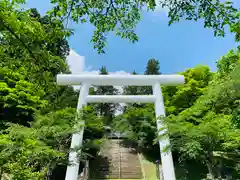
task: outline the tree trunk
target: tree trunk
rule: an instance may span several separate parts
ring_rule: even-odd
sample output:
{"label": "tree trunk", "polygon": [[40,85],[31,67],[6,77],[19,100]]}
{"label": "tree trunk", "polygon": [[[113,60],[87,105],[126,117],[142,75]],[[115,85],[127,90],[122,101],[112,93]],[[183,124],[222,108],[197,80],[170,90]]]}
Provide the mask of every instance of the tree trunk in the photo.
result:
{"label": "tree trunk", "polygon": [[46,180],[51,180],[52,179],[52,175],[53,169],[54,168],[50,167],[49,166],[48,171],[46,175]]}
{"label": "tree trunk", "polygon": [[206,163],[208,169],[208,173],[209,173],[211,179],[214,179],[214,172],[213,168],[214,170],[212,163],[207,160]]}
{"label": "tree trunk", "polygon": [[0,180],[2,180],[3,173],[3,169],[1,167],[0,169]]}
{"label": "tree trunk", "polygon": [[215,177],[214,169],[213,156],[213,152],[212,151],[208,151],[207,153],[206,164],[208,169],[208,173],[209,173],[211,179],[214,179]]}
{"label": "tree trunk", "polygon": [[223,176],[221,174],[223,165],[223,161],[224,160],[220,159],[219,158],[218,163],[215,169],[216,169],[216,173],[218,178],[221,178]]}

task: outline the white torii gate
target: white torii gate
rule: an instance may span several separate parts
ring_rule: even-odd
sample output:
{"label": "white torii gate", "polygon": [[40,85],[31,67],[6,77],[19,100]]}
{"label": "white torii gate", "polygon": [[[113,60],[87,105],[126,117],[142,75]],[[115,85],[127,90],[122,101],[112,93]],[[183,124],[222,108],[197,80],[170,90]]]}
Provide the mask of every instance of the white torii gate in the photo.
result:
{"label": "white torii gate", "polygon": [[[85,104],[94,102],[101,103],[155,103],[155,112],[157,120],[157,129],[161,129],[163,126],[160,116],[161,117],[165,116],[165,111],[162,93],[160,85],[168,85],[172,86],[179,85],[184,83],[184,76],[180,75],[88,75],[84,75],[59,74],[57,77],[57,83],[60,85],[81,85],[81,88],[77,108],[78,112]],[[115,86],[152,86],[153,91],[153,95],[88,95],[90,85],[95,85],[106,86],[110,85]],[[162,164],[163,174],[164,180],[176,180],[175,175],[174,168],[171,151],[163,151],[166,146],[170,145],[169,138],[165,136],[165,138],[159,140],[161,160]],[[65,180],[77,180],[78,177],[79,161],[77,157],[77,152],[70,152],[69,157],[69,161],[74,164],[68,166],[67,169]],[[71,148],[82,145],[83,133],[84,129],[82,127],[79,133],[73,134],[71,144]],[[163,135],[164,131],[158,131],[159,135]]]}

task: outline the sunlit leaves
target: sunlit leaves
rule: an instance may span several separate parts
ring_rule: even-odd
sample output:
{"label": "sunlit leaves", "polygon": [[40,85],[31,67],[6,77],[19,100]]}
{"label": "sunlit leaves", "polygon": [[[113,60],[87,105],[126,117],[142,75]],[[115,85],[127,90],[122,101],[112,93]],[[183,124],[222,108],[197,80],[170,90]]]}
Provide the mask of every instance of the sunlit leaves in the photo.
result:
{"label": "sunlit leaves", "polygon": [[185,84],[180,86],[174,87],[163,87],[163,91],[165,102],[167,108],[166,109],[168,114],[177,114],[187,108],[192,106],[198,98],[200,96],[203,94],[206,88],[212,77],[212,73],[210,71],[209,67],[205,66],[198,66],[194,68],[190,68],[180,74],[184,75],[185,80]]}
{"label": "sunlit leaves", "polygon": [[[65,59],[68,54],[69,49],[68,44],[65,38],[70,35],[71,31],[65,30],[60,20],[52,19],[48,16],[41,17],[34,9],[25,11],[14,5],[21,1],[1,1],[0,12],[0,67],[1,80],[0,85],[0,124],[0,130],[5,130],[0,133],[0,161],[1,173],[17,180],[27,180],[31,179],[35,180],[45,179],[47,172],[59,165],[66,165],[68,162],[67,158],[71,134],[83,127],[76,123],[80,120],[75,117],[75,109],[70,109],[54,112],[55,109],[62,109],[66,107],[76,106],[76,101],[77,97],[72,87],[61,88],[56,86],[55,77],[57,73],[64,72],[69,72]],[[62,103],[61,99],[66,99]],[[72,98],[66,97],[71,95]]]}
{"label": "sunlit leaves", "polygon": [[29,128],[17,125],[11,125],[6,131],[1,133],[0,136],[1,137],[0,150],[1,167],[4,172],[8,174],[14,179],[18,180],[23,179],[23,180],[34,179],[34,180],[43,179],[46,172],[47,168],[52,161],[57,159],[63,156],[63,154],[52,149],[43,142],[37,138],[36,130]]}
{"label": "sunlit leaves", "polygon": [[212,80],[202,94],[196,101],[194,104],[180,113],[175,115],[169,115],[165,122],[167,124],[172,145],[174,150],[180,152],[182,158],[191,158],[199,160],[204,163],[208,164],[209,172],[213,177],[220,177],[218,172],[221,171],[221,165],[219,165],[217,159],[221,159],[223,161],[230,158],[232,163],[231,167],[233,170],[235,166],[234,164],[235,160],[228,155],[220,157],[216,156],[216,151],[224,153],[231,153],[236,155],[240,145],[239,113],[237,109],[239,108],[238,102],[240,97],[240,93],[239,88],[240,84],[239,63],[239,53],[231,51],[228,54],[218,61],[219,72],[215,73]]}
{"label": "sunlit leaves", "polygon": [[1,112],[4,112],[1,116],[2,123],[7,122],[18,123],[24,125],[28,125],[29,122],[33,120],[33,114],[37,111],[47,106],[47,101],[43,100],[42,97],[44,96],[44,92],[33,84],[24,80],[24,76],[17,72],[13,72],[12,70],[6,68],[1,68],[0,71],[4,79],[0,84],[0,99],[2,100],[1,107]]}
{"label": "sunlit leaves", "polygon": [[115,127],[126,135],[129,139],[134,140],[136,141],[140,148],[141,147],[152,147],[154,143],[154,140],[156,136],[156,123],[154,115],[153,106],[149,105],[145,107],[133,107],[129,106],[122,116],[115,120]]}
{"label": "sunlit leaves", "polygon": [[240,62],[240,59],[239,52],[235,52],[232,50],[230,51],[218,61],[217,60],[217,64],[218,72],[221,74],[223,74],[231,72],[236,66],[236,63],[239,62]]}
{"label": "sunlit leaves", "polygon": [[182,19],[190,20],[194,20],[196,21],[200,19],[204,19],[204,27],[211,28],[213,28],[214,32],[214,35],[219,36],[224,36],[225,34],[225,25],[231,25],[231,24],[239,22],[239,18],[237,15],[238,9],[234,8],[234,4],[233,3],[228,1],[228,2],[223,3],[218,0],[216,1],[205,0],[199,1],[200,0],[195,1],[173,0],[175,1],[161,0],[160,0],[160,4],[164,7],[169,9],[169,13],[168,16],[170,19],[169,24],[171,24]]}
{"label": "sunlit leaves", "polygon": [[[109,32],[115,32],[116,35],[122,38],[128,39],[132,42],[136,42],[138,38],[134,30],[140,19],[141,12],[145,7],[149,10],[154,10],[157,4],[155,0],[143,0],[139,1],[135,0],[131,1],[125,0],[97,0],[93,1],[79,0],[61,1],[63,0],[52,0],[51,2],[56,5],[50,13],[54,16],[59,17],[63,20],[71,19],[76,22],[86,23],[87,22],[91,23],[95,28],[94,33],[91,40],[99,53],[104,53],[104,47],[106,46],[107,36]],[[169,24],[179,21],[183,19],[188,20],[195,20],[204,19],[204,27],[213,29],[215,36],[225,36],[225,29],[226,25],[231,26],[234,24],[238,24],[240,19],[237,13],[239,10],[235,8],[233,3],[228,1],[224,3],[219,1],[201,0],[192,1],[178,0],[159,0],[158,5],[168,10]]]}
{"label": "sunlit leaves", "polygon": [[[60,72],[68,72],[68,67],[65,60],[67,54],[68,56],[69,48],[67,42],[65,39],[69,35],[70,31],[63,28],[63,26],[59,20],[49,19],[51,18],[46,16],[40,18],[35,10],[31,10],[23,11],[19,9],[11,7],[8,3],[4,6],[1,6],[0,13],[1,29],[1,43],[0,50],[1,66],[7,66],[12,69],[17,69],[23,65],[24,62],[24,67],[27,71],[28,80],[39,82],[39,85],[43,84],[47,81],[55,79],[56,74]],[[37,79],[40,81],[35,81]],[[30,75],[28,74],[33,73]]]}

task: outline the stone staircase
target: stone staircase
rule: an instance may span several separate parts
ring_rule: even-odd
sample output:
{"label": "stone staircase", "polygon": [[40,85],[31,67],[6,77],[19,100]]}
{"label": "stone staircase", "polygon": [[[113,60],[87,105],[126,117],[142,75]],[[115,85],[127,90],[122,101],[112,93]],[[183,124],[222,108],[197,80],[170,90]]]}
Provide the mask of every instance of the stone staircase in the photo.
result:
{"label": "stone staircase", "polygon": [[113,139],[109,140],[108,140],[100,153],[98,157],[94,158],[96,159],[90,161],[90,180],[103,179],[142,179],[142,175],[141,166],[137,153],[138,152],[135,152],[133,148],[125,147],[121,145],[121,140]]}

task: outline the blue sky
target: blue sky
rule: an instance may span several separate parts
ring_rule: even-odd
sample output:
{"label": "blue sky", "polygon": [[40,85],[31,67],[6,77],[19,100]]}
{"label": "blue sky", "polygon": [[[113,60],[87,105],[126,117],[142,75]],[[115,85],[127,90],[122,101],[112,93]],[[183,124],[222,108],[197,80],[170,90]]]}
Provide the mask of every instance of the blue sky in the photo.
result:
{"label": "blue sky", "polygon": [[[144,72],[147,61],[151,58],[155,58],[159,60],[161,64],[161,73],[176,73],[195,66],[199,64],[209,65],[213,71],[215,68],[215,62],[230,50],[236,48],[238,44],[234,42],[234,36],[228,32],[224,38],[214,37],[213,33],[211,29],[203,29],[203,22],[181,21],[169,27],[167,24],[168,20],[165,12],[161,10],[154,12],[144,12],[142,15],[142,19],[137,26],[136,31],[139,37],[139,41],[137,43],[133,44],[114,35],[110,34],[108,38],[108,44],[106,49],[106,54],[99,55],[90,42],[93,31],[93,27],[88,24],[78,24],[73,25],[74,31],[74,35],[69,40],[70,47],[80,55],[85,57],[85,70],[97,70],[105,64],[110,72],[120,71],[131,72],[134,70],[140,73]],[[51,8],[50,0],[28,0],[27,7],[36,7],[42,14]],[[74,60],[72,66],[82,66],[80,60]]]}

